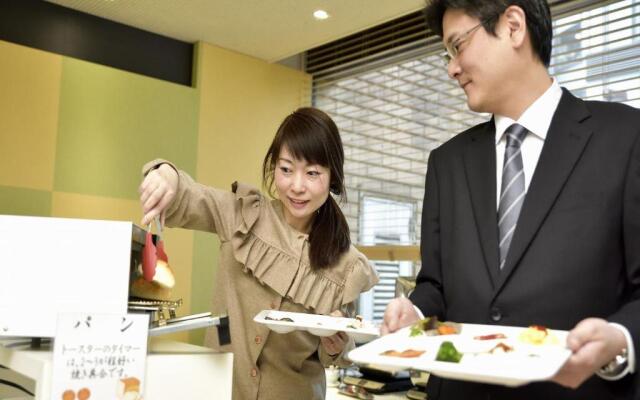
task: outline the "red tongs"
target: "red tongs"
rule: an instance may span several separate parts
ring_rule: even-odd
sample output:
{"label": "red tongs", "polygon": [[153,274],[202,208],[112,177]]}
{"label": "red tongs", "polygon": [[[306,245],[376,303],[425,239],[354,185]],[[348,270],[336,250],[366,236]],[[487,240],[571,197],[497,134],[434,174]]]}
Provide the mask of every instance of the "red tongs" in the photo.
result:
{"label": "red tongs", "polygon": [[156,244],[154,244],[151,230],[152,226],[149,224],[145,239],[145,244],[142,255],[142,266],[143,276],[146,281],[151,282],[155,276],[157,261],[161,260],[168,264],[168,257],[164,249],[164,244],[162,238],[162,225],[160,224],[159,217],[155,217],[155,221],[158,229]]}

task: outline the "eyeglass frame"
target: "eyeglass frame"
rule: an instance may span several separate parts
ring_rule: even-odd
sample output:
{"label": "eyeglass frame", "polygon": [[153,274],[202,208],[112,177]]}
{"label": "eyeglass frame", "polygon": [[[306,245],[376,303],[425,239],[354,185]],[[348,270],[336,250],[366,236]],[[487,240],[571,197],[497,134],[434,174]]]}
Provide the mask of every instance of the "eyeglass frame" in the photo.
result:
{"label": "eyeglass frame", "polygon": [[485,21],[481,21],[476,25],[471,28],[460,35],[452,42],[448,45],[445,45],[445,51],[441,54],[442,60],[445,66],[448,67],[451,61],[457,57],[461,52],[457,49],[460,45],[471,38],[471,35],[487,22]]}

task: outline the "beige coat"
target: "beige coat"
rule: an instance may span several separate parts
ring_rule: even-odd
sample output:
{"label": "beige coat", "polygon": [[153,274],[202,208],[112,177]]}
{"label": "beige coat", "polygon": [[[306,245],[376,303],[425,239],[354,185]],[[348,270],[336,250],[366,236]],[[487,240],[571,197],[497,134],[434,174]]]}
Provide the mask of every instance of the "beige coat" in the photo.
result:
{"label": "beige coat", "polygon": [[[166,212],[167,225],[217,233],[221,242],[219,268],[215,283],[213,313],[228,313],[230,322],[231,345],[219,346],[216,329],[207,331],[206,344],[212,348],[234,352],[233,395],[234,400],[277,399],[325,399],[325,378],[323,365],[346,363],[341,355],[333,359],[325,353],[318,337],[298,330],[287,334],[278,334],[253,321],[255,315],[265,309],[324,314],[340,309],[352,315],[354,302],[361,292],[367,291],[377,283],[378,279],[367,259],[352,246],[336,265],[319,271],[311,270],[308,257],[309,237],[295,230],[286,223],[280,201],[266,199],[257,189],[241,184],[234,184],[231,192],[216,189],[196,183],[185,173],[179,170],[179,183],[176,197]],[[156,160],[144,166],[145,173],[164,161]],[[343,354],[354,345],[350,342]]]}

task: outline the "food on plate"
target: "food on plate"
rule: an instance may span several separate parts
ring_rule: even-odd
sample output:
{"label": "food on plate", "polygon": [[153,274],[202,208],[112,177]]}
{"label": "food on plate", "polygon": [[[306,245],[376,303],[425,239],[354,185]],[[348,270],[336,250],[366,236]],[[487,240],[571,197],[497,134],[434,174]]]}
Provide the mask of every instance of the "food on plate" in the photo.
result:
{"label": "food on plate", "polygon": [[363,328],[364,326],[363,317],[359,315],[356,315],[355,317],[355,321],[347,325],[347,328],[356,329]]}
{"label": "food on plate", "polygon": [[544,326],[536,325],[531,325],[520,333],[518,339],[522,342],[535,345],[545,345],[558,344],[558,338]]}
{"label": "food on plate", "polygon": [[117,400],[141,400],[140,391],[140,380],[134,377],[130,377],[118,380],[117,395]]}
{"label": "food on plate", "polygon": [[452,342],[448,341],[444,341],[440,346],[436,357],[436,361],[450,362],[457,363],[463,358],[463,354],[456,349]]}
{"label": "food on plate", "polygon": [[514,348],[502,342],[500,342],[495,346],[491,349],[489,351],[490,354],[502,354],[514,351]]}
{"label": "food on plate", "polygon": [[423,319],[419,321],[410,328],[410,337],[426,334],[428,336],[448,335],[453,334],[459,334],[461,330],[461,324],[453,322],[440,322],[436,316],[432,316]]}
{"label": "food on plate", "polygon": [[506,337],[504,334],[500,333],[495,333],[497,334],[492,334],[477,336],[474,337],[475,340],[489,340],[502,339],[506,339]]}
{"label": "food on plate", "polygon": [[457,334],[459,333],[459,329],[451,325],[449,325],[445,323],[444,323],[437,327],[437,333],[440,335],[446,335]]}
{"label": "food on plate", "polygon": [[267,320],[277,321],[286,322],[295,322],[290,318],[286,317],[278,318],[274,318],[267,316],[265,316],[264,319]]}
{"label": "food on plate", "polygon": [[395,350],[388,350],[381,353],[380,355],[393,357],[408,358],[414,358],[418,357],[424,353],[425,353],[425,351],[410,349],[406,349],[408,350],[400,351],[402,352]]}

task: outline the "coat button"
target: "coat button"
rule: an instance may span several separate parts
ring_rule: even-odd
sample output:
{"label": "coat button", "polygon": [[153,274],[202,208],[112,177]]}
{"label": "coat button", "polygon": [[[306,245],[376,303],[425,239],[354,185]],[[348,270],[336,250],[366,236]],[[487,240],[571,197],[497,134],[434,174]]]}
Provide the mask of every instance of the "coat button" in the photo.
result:
{"label": "coat button", "polygon": [[502,313],[500,309],[496,307],[493,307],[490,312],[490,316],[491,320],[495,322],[499,322],[502,318],[503,317]]}
{"label": "coat button", "polygon": [[274,302],[273,301],[270,305],[271,309],[276,309],[276,303]]}
{"label": "coat button", "polygon": [[254,340],[255,344],[261,344],[262,340],[261,336],[259,335],[257,335]]}
{"label": "coat button", "polygon": [[256,368],[252,368],[250,373],[251,377],[256,377],[258,373],[257,369]]}

